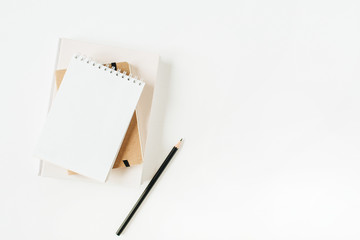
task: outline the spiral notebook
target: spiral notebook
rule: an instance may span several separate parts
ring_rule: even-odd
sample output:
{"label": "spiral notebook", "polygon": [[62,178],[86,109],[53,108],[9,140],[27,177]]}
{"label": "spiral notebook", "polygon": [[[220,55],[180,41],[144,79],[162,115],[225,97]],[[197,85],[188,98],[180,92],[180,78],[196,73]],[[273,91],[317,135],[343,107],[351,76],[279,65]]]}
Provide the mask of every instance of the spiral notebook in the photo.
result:
{"label": "spiral notebook", "polygon": [[90,178],[105,182],[110,171],[113,166],[136,106],[144,87],[145,83],[137,79],[93,61],[83,55],[75,55],[71,60],[50,111],[44,128],[35,151],[36,157]]}
{"label": "spiral notebook", "polygon": [[[117,157],[113,166],[113,168],[121,168],[133,166],[137,165],[142,163],[142,158],[140,142],[136,110],[133,115],[126,133],[121,147],[118,153]],[[125,62],[112,62],[110,67],[114,67],[114,69],[124,73],[128,75],[132,74],[132,69],[129,63]],[[57,92],[62,82],[64,76],[66,72],[66,69],[60,69],[55,71],[55,76],[56,90]],[[67,174],[71,175],[77,174],[74,172],[69,170]],[[103,66],[111,64],[103,64]]]}

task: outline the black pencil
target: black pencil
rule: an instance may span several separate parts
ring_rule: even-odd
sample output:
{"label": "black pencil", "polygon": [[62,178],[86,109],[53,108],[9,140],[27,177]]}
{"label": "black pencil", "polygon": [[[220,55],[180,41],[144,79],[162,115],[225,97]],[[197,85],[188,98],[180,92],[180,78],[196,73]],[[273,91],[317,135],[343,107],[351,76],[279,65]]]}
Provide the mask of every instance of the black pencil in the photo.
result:
{"label": "black pencil", "polygon": [[176,152],[179,148],[182,141],[182,138],[172,149],[160,167],[157,171],[152,179],[144,191],[127,216],[120,227],[119,228],[116,233],[119,236],[123,231],[126,227],[137,210],[158,179],[172,158]]}

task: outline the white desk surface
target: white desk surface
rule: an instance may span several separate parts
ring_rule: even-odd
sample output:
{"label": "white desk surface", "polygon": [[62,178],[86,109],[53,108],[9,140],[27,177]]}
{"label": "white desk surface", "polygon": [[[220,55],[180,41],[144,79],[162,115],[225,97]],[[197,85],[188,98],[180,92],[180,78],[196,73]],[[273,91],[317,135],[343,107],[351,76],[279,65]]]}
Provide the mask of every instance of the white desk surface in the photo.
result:
{"label": "white desk surface", "polygon": [[[0,239],[66,240],[71,239],[101,240],[110,239],[250,239],[254,240],[283,239],[360,239],[360,207],[360,46],[359,17],[360,3],[356,1],[220,1],[216,2],[177,1],[43,1],[6,1],[0,9],[1,39],[0,123],[0,164],[2,171],[0,178]],[[184,144],[122,236],[118,238],[114,233],[145,187],[128,188],[37,177],[38,161],[31,155],[46,115],[55,48],[53,42],[58,36],[93,42],[147,50],[159,53],[161,57],[154,109],[154,129],[149,141],[160,162],[180,137],[186,138]]]}

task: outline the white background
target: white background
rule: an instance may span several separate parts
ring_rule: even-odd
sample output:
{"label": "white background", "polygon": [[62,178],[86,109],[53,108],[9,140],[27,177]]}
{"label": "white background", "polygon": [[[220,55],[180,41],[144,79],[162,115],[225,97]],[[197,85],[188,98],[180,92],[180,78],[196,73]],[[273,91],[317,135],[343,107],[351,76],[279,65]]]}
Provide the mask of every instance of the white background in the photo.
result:
{"label": "white background", "polygon": [[[0,183],[0,239],[66,240],[71,239],[280,239],[360,239],[360,125],[360,84],[359,80],[360,42],[360,3],[356,1],[303,0],[299,1],[177,1],[85,1],[2,1],[0,8],[1,41],[0,48],[0,115],[0,162],[1,166]],[[118,238],[114,233],[142,191],[144,186],[129,188],[37,177],[38,161],[32,157],[32,151],[45,119],[47,108],[57,36],[155,52],[161,56],[157,89],[155,94],[153,128],[148,140],[154,155],[161,161],[181,136],[185,138],[184,144],[122,236]]]}

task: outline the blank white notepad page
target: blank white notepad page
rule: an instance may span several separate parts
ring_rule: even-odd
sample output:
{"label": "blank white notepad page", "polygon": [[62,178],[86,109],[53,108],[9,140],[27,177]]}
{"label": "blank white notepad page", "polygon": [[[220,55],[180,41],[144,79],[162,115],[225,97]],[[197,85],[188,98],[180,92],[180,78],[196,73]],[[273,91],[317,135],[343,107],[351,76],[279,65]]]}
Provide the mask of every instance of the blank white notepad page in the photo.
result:
{"label": "blank white notepad page", "polygon": [[83,56],[74,56],[70,62],[59,90],[54,101],[34,154],[41,159],[50,162],[88,177],[104,182],[108,175],[114,163],[138,101],[145,84],[138,80],[120,73],[90,60]]}

